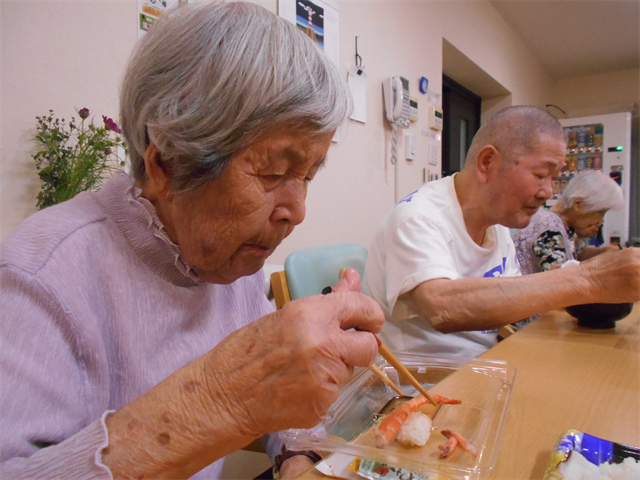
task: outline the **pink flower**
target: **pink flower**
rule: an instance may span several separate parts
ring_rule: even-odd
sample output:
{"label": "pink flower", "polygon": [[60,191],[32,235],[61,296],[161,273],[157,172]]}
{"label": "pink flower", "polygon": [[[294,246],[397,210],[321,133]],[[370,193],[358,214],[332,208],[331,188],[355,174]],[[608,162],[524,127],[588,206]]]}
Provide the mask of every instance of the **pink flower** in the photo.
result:
{"label": "pink flower", "polygon": [[110,118],[103,115],[102,117],[106,128],[107,130],[111,130],[119,134],[123,133],[122,132],[118,125]]}

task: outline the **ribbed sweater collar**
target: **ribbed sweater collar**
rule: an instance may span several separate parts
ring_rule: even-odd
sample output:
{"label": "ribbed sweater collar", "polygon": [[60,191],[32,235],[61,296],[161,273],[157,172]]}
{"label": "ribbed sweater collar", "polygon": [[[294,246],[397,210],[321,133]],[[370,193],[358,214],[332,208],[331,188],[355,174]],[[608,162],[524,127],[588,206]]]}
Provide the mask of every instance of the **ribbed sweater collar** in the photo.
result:
{"label": "ribbed sweater collar", "polygon": [[98,200],[108,215],[116,224],[139,259],[153,271],[167,281],[175,285],[185,287],[193,286],[204,283],[180,256],[180,247],[171,241],[158,217],[154,207],[150,202],[141,196],[141,190],[134,186],[133,179],[123,172],[119,172],[116,176],[108,180],[97,194]]}

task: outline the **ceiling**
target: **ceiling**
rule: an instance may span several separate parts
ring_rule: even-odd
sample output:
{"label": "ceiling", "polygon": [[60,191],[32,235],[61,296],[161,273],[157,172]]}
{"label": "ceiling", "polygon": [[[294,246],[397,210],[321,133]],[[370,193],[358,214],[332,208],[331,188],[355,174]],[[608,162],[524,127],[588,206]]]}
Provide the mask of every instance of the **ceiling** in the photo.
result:
{"label": "ceiling", "polygon": [[556,80],[577,76],[640,68],[640,0],[488,0],[496,9],[540,62],[550,76]]}

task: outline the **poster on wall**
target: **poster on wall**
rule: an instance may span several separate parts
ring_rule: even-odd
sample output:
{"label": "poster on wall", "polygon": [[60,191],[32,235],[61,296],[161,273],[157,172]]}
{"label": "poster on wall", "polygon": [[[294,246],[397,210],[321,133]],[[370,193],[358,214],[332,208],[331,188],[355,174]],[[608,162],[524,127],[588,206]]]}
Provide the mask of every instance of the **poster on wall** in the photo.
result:
{"label": "poster on wall", "polygon": [[168,10],[176,5],[181,4],[189,3],[189,0],[138,0],[138,38],[141,38],[158,19],[163,14]]}
{"label": "poster on wall", "polygon": [[283,18],[295,24],[301,31],[307,35],[337,64],[339,64],[339,9],[337,4],[328,0],[278,0],[278,14]]}

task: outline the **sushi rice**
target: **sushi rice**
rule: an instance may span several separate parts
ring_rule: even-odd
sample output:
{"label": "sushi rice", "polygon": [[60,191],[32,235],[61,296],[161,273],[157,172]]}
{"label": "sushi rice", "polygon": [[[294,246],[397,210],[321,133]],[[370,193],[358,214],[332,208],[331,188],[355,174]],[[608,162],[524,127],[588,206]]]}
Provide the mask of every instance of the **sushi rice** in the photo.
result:
{"label": "sushi rice", "polygon": [[409,416],[401,428],[396,438],[397,441],[405,445],[414,446],[424,446],[430,437],[432,425],[431,417],[421,412],[412,412]]}

